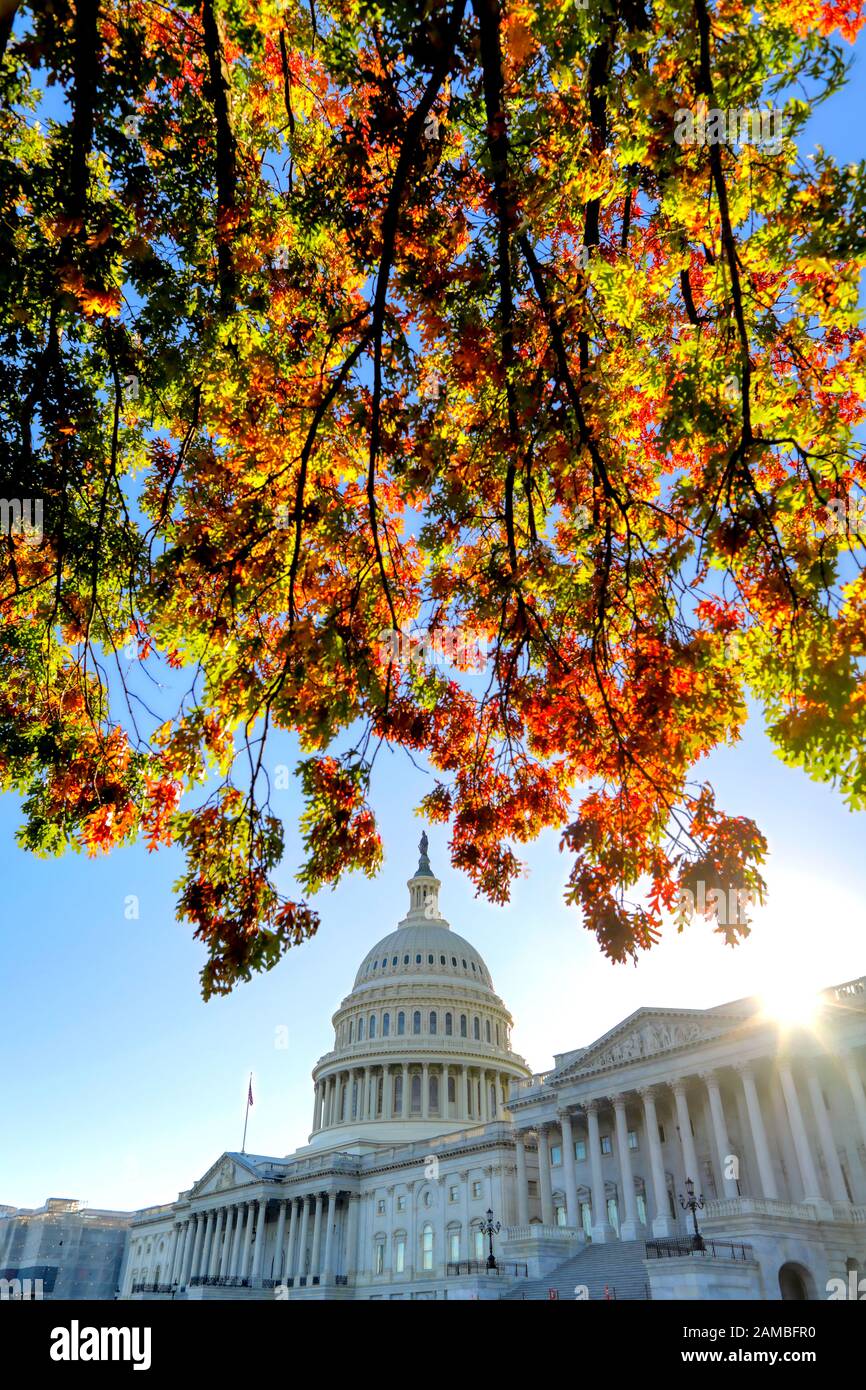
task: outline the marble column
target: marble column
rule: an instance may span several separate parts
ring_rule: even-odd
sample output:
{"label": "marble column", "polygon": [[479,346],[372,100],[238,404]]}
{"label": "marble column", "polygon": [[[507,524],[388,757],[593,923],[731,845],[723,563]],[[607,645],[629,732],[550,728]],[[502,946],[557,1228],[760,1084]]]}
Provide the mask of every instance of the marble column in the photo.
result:
{"label": "marble column", "polygon": [[320,1245],[323,1203],[323,1194],[320,1192],[315,1195],[315,1210],[311,1254],[310,1275],[311,1281],[318,1276],[321,1283]]}
{"label": "marble column", "polygon": [[171,1280],[172,1284],[177,1284],[181,1283],[181,1274],[183,1271],[183,1256],[186,1250],[186,1233],[189,1229],[188,1222],[182,1221],[178,1228],[178,1247],[175,1253],[174,1269],[171,1270]]}
{"label": "marble column", "polygon": [[190,1279],[197,1277],[199,1273],[202,1244],[205,1233],[205,1216],[201,1213],[196,1213],[196,1233],[191,1266],[190,1271]]}
{"label": "marble column", "polygon": [[718,1077],[714,1071],[710,1070],[702,1074],[707,1090],[718,1165],[724,1198],[736,1198],[739,1194],[739,1188],[736,1179],[728,1174],[730,1158],[736,1158],[740,1163],[743,1156],[731,1155],[731,1149]]}
{"label": "marble column", "polygon": [[529,1195],[525,1145],[523,1134],[519,1130],[515,1136],[517,1200],[518,1226],[527,1228],[529,1224]]}
{"label": "marble column", "polygon": [[568,1226],[581,1231],[578,1206],[573,1129],[571,1117],[569,1110],[559,1110],[560,1123],[567,1216]]}
{"label": "marble column", "polygon": [[174,1224],[172,1228],[167,1265],[161,1282],[171,1285],[173,1281],[173,1274],[177,1256],[179,1229],[178,1225]]}
{"label": "marble column", "polygon": [[284,1274],[283,1263],[287,1206],[286,1201],[280,1200],[278,1204],[278,1215],[272,1276],[277,1283],[281,1282]]}
{"label": "marble column", "polygon": [[422,1065],[421,1098],[421,1117],[425,1120],[429,1118],[429,1070],[428,1065],[425,1061]]}
{"label": "marble column", "polygon": [[383,1065],[383,1119],[388,1120],[392,1120],[393,1083],[389,1065]]}
{"label": "marble column", "polygon": [[547,1126],[543,1125],[536,1126],[537,1138],[539,1179],[542,1213],[542,1225],[547,1226],[553,1226],[555,1221],[553,1205],[549,1150]]}
{"label": "marble column", "polygon": [[440,1117],[447,1120],[449,1116],[448,1091],[449,1070],[448,1066],[443,1064],[440,1075],[440,1102],[439,1109]]}
{"label": "marble column", "polygon": [[334,1280],[333,1254],[334,1238],[334,1230],[336,1215],[336,1194],[333,1190],[328,1195],[328,1203],[326,1217],[324,1252],[320,1282],[324,1284],[333,1284]]}
{"label": "marble column", "polygon": [[811,1102],[817,1125],[819,1139],[828,1177],[831,1201],[841,1203],[848,1203],[849,1198],[822,1091],[821,1083],[814,1062],[806,1063],[806,1073]]}
{"label": "marble column", "polygon": [[360,1197],[354,1193],[348,1195],[348,1214],[344,1272],[350,1285],[353,1281],[357,1270],[358,1260],[358,1240]]}
{"label": "marble column", "polygon": [[317,1081],[315,1089],[314,1107],[313,1128],[314,1132],[319,1130],[321,1126],[322,1092],[321,1083]]}
{"label": "marble column", "polygon": [[183,1262],[181,1268],[181,1275],[180,1282],[182,1286],[186,1286],[191,1278],[192,1262],[194,1251],[194,1242],[197,1234],[198,1216],[187,1218],[187,1231],[185,1239]]}
{"label": "marble column", "polygon": [[261,1287],[264,1253],[266,1237],[266,1221],[267,1199],[259,1199],[255,1227],[255,1240],[252,1250],[252,1258],[250,1276],[251,1287]]}
{"label": "marble column", "polygon": [[241,1269],[241,1254],[243,1239],[243,1227],[246,1206],[246,1202],[235,1204],[235,1229],[229,1274],[234,1278],[240,1277]]}
{"label": "marble column", "polygon": [[820,1204],[824,1200],[821,1192],[820,1183],[803,1117],[796,1086],[789,1062],[781,1060],[778,1067],[779,1076],[795,1149],[804,1185],[803,1202],[810,1204]]}
{"label": "marble column", "polygon": [[207,1214],[205,1233],[199,1265],[198,1274],[202,1280],[208,1277],[215,1220],[215,1213],[212,1209]]}
{"label": "marble column", "polygon": [[255,1215],[255,1203],[251,1201],[247,1205],[247,1216],[244,1234],[240,1270],[240,1276],[245,1279],[250,1279],[250,1259],[253,1227]]}
{"label": "marble column", "polygon": [[297,1259],[297,1275],[299,1279],[306,1276],[308,1227],[309,1221],[310,1204],[313,1199],[311,1194],[305,1194],[301,1199],[301,1219],[298,1254]]}
{"label": "marble column", "polygon": [[208,1272],[210,1279],[218,1276],[222,1253],[222,1242],[225,1219],[225,1208],[221,1208],[217,1211],[216,1222],[212,1246],[212,1252]]}
{"label": "marble column", "polygon": [[676,1230],[676,1222],[670,1212],[663,1156],[659,1136],[659,1124],[655,1101],[655,1091],[650,1085],[640,1090],[644,1108],[644,1129],[648,1144],[653,1190],[655,1212],[652,1221],[652,1229],[654,1237],[672,1237]]}
{"label": "marble column", "polygon": [[688,1105],[686,1084],[684,1080],[677,1080],[671,1084],[675,1100],[680,1141],[685,1171],[683,1175],[684,1180],[692,1179],[696,1192],[700,1195],[701,1177],[691,1125],[691,1120]]}
{"label": "marble column", "polygon": [[773,1163],[754,1073],[751,1063],[743,1063],[738,1067],[756,1156],[761,1187],[761,1194],[765,1199],[778,1200],[779,1195],[774,1170]]}
{"label": "marble column", "polygon": [[850,1091],[862,1142],[866,1147],[866,1098],[862,1081],[852,1048],[846,1048],[841,1055],[841,1060],[843,1068]]}
{"label": "marble column", "polygon": [[296,1262],[296,1246],[298,1219],[298,1201],[294,1198],[289,1199],[290,1216],[285,1265],[285,1280],[293,1278],[296,1272],[295,1266]]}
{"label": "marble column", "polygon": [[598,1119],[598,1101],[592,1100],[585,1104],[588,1128],[588,1141],[590,1158],[593,1217],[592,1232],[593,1243],[607,1243],[616,1237],[608,1219]]}
{"label": "marble column", "polygon": [[219,1268],[216,1275],[221,1279],[226,1278],[229,1272],[234,1230],[234,1221],[237,1209],[233,1206],[229,1206],[226,1211],[225,1220],[225,1233]]}
{"label": "marble column", "polygon": [[637,1240],[644,1229],[638,1219],[636,1198],[630,1151],[628,1145],[628,1129],[625,1096],[621,1094],[612,1097],[614,1111],[619,1165],[625,1212],[625,1219],[620,1218],[620,1240]]}
{"label": "marble column", "polygon": [[461,1113],[459,1118],[464,1119],[468,1119],[470,1114],[469,1093],[469,1080],[468,1069],[465,1065],[460,1068],[461,1086]]}
{"label": "marble column", "polygon": [[405,1119],[409,1117],[411,1113],[410,1107],[411,1103],[409,1076],[409,1067],[407,1063],[402,1063],[402,1076],[401,1107],[400,1112],[401,1118]]}

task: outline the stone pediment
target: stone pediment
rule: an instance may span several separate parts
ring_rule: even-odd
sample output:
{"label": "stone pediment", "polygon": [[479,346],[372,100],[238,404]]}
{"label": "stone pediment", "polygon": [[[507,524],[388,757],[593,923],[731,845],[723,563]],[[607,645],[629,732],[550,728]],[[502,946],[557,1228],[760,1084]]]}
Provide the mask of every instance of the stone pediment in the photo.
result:
{"label": "stone pediment", "polygon": [[200,1197],[234,1187],[250,1179],[250,1174],[242,1168],[228,1155],[224,1155],[200,1180],[193,1188],[190,1197]]}
{"label": "stone pediment", "polygon": [[676,1010],[640,1010],[585,1049],[579,1057],[555,1074],[557,1080],[610,1067],[621,1066],[711,1040],[729,1032],[743,1021],[740,1017],[714,1014],[710,1020],[702,1011]]}

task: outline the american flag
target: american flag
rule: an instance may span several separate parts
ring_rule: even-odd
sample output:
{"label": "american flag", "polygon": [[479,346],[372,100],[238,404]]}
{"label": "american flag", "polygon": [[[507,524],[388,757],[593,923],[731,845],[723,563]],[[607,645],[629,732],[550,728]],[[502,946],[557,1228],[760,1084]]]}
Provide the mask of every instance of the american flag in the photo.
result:
{"label": "american flag", "polygon": [[254,1102],[251,1080],[250,1078],[248,1093],[248,1105],[251,1106],[255,1103]]}

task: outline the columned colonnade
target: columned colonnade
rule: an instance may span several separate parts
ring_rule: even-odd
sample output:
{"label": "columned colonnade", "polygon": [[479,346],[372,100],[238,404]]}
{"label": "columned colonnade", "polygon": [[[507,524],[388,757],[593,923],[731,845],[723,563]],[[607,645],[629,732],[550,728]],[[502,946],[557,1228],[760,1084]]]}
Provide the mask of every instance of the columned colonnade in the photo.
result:
{"label": "columned colonnade", "polygon": [[[345,1277],[355,1272],[350,1268],[340,1271],[336,1266],[344,1249],[350,1263],[356,1242],[358,1199],[353,1194],[335,1189],[307,1193],[297,1197],[260,1198],[193,1213],[174,1225],[169,1259],[170,1283],[179,1287],[218,1281],[245,1281],[250,1287],[260,1287],[264,1278],[276,1283],[311,1284],[332,1284],[338,1276]],[[277,1206],[275,1241],[267,1271],[264,1267],[266,1233],[273,1225],[266,1220],[269,1201]]]}
{"label": "columned colonnade", "polygon": [[336,1070],[316,1082],[313,1124],[313,1132],[354,1120],[435,1119],[473,1120],[482,1124],[500,1118],[507,1104],[509,1087],[515,1075],[492,1066],[433,1061],[388,1063]]}
{"label": "columned colonnade", "polygon": [[[778,1143],[790,1184],[799,1186],[790,1199],[809,1204],[850,1201],[815,1059],[804,1057],[796,1060],[783,1055],[766,1062],[745,1061],[729,1067],[710,1068],[693,1075],[597,1097],[558,1110],[567,1226],[581,1228],[573,1123],[578,1114],[585,1122],[593,1239],[600,1242],[614,1237],[608,1218],[599,1118],[602,1107],[614,1116],[611,1150],[616,1158],[622,1204],[620,1234],[622,1239],[635,1239],[643,1232],[638,1213],[627,1110],[639,1107],[648,1154],[653,1202],[652,1228],[656,1235],[670,1234],[677,1219],[672,1217],[659,1126],[659,1101],[676,1122],[681,1181],[691,1177],[700,1192],[702,1184],[693,1128],[698,1108],[705,1100],[710,1122],[711,1159],[719,1198],[740,1196],[740,1183],[730,1174],[732,1150],[722,1086],[732,1071],[741,1090],[742,1108],[754,1157],[752,1196],[780,1200],[771,1137]],[[537,1134],[539,1187],[543,1225],[555,1224],[549,1141],[557,1126],[549,1121],[531,1126]],[[839,1058],[862,1144],[866,1147],[866,1093],[853,1051],[846,1049]],[[516,1135],[518,1225],[528,1226],[530,1209],[525,1146],[526,1124]],[[771,1099],[769,1128],[759,1088]],[[812,1126],[804,1108],[804,1093],[815,1120]]]}

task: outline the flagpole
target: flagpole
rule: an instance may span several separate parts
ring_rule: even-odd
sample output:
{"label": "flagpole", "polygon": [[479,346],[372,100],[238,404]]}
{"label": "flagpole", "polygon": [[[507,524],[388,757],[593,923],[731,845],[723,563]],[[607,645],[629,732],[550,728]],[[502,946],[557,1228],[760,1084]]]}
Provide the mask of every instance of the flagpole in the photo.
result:
{"label": "flagpole", "polygon": [[247,1102],[246,1107],[244,1129],[241,1153],[245,1153],[245,1146],[247,1131],[247,1126],[250,1103],[251,1089],[252,1073],[250,1073],[248,1088]]}

